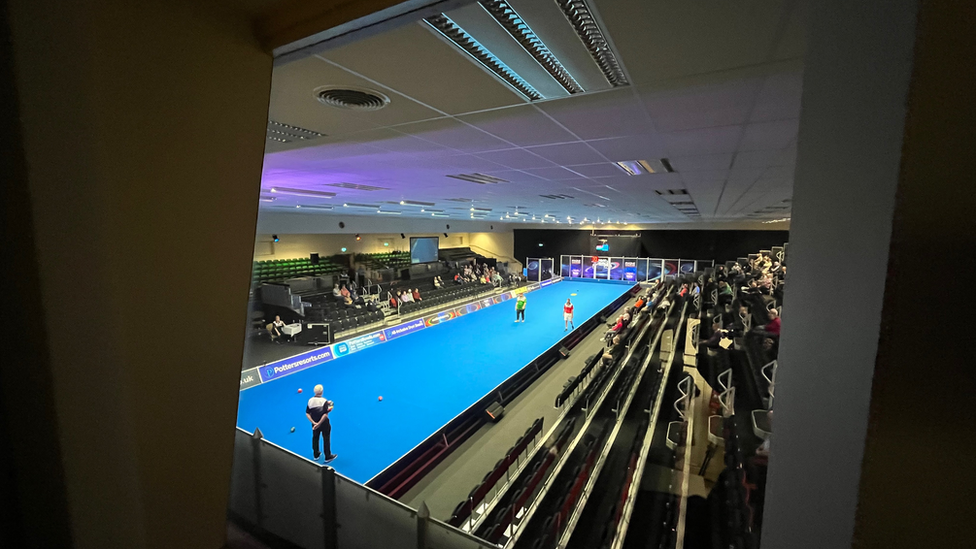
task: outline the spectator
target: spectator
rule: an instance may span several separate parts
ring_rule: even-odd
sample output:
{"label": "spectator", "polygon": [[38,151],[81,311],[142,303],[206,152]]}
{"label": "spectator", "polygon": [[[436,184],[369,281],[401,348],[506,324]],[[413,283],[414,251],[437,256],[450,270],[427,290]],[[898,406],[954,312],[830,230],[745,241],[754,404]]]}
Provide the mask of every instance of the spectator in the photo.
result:
{"label": "spectator", "polygon": [[442,286],[439,276],[435,276],[433,283],[435,288],[436,289],[440,289]]}
{"label": "spectator", "polygon": [[408,291],[410,290],[404,290],[401,295],[402,295],[402,301],[405,303],[415,302],[414,301],[412,294]]}
{"label": "spectator", "polygon": [[344,298],[348,298],[351,294],[350,290],[345,286],[347,285],[342,285],[340,292],[341,296]]}
{"label": "spectator", "polygon": [[412,296],[412,300],[416,302],[418,302],[422,300],[420,295],[419,288],[415,288],[413,291]]}
{"label": "spectator", "polygon": [[272,341],[274,341],[280,344],[280,340],[283,336],[283,332],[282,330],[285,324],[280,318],[280,316],[276,315],[274,320],[270,326],[269,332],[270,332]]}
{"label": "spectator", "polygon": [[337,298],[342,297],[342,295],[338,284],[335,284],[333,290],[333,296]]}
{"label": "spectator", "polygon": [[390,295],[390,299],[389,301],[390,307],[395,309],[399,307],[400,303],[396,296],[394,296],[391,292]]}
{"label": "spectator", "polygon": [[720,322],[716,320],[712,325],[712,333],[709,339],[702,344],[707,348],[716,349],[721,348],[720,342],[726,334],[721,330],[722,326]]}
{"label": "spectator", "polygon": [[763,331],[774,336],[779,337],[781,328],[781,322],[778,310],[774,309],[770,309],[768,314],[770,321],[763,327]]}

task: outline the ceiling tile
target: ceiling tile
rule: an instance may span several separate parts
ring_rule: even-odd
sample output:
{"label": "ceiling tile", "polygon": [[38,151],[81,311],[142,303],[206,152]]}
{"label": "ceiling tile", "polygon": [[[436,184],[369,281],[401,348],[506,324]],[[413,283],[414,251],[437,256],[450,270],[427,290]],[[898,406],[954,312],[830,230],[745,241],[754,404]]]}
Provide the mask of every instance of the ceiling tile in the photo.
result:
{"label": "ceiling tile", "polygon": [[479,154],[480,157],[516,170],[532,168],[537,168],[554,167],[553,163],[523,149],[511,149],[499,151],[489,152]]}
{"label": "ceiling tile", "polygon": [[742,133],[742,126],[729,126],[674,132],[662,135],[670,155],[675,157],[725,153],[731,153],[737,150],[739,140]]}
{"label": "ceiling tile", "polygon": [[534,107],[528,106],[517,107],[467,115],[459,118],[465,122],[472,124],[497,137],[518,146],[527,146],[577,141],[576,137],[563,129],[547,117],[536,111]]}
{"label": "ceiling tile", "polygon": [[437,162],[452,169],[464,170],[456,173],[468,173],[475,172],[486,173],[490,171],[496,171],[505,169],[506,167],[473,155],[457,155],[438,158]]}
{"label": "ceiling tile", "polygon": [[669,159],[672,166],[677,172],[683,172],[728,169],[732,163],[733,154],[719,154],[717,155],[707,155],[691,156],[673,157]]}
{"label": "ceiling tile", "polygon": [[327,52],[323,56],[347,68],[445,113],[456,114],[525,103],[522,98],[479,65],[435,34],[425,23],[418,22],[397,28]]}
{"label": "ceiling tile", "polygon": [[771,149],[785,149],[797,136],[799,119],[794,119],[778,121],[748,124],[745,129],[739,151],[747,151]]}
{"label": "ceiling tile", "polygon": [[623,88],[604,92],[573,96],[553,101],[539,103],[538,107],[544,111],[582,139],[586,140],[653,133],[654,127],[643,108],[635,98],[630,88]]}
{"label": "ceiling tile", "polygon": [[799,118],[801,103],[803,74],[801,69],[788,72],[770,75],[766,77],[750,118],[751,122],[758,122]]}
{"label": "ceiling tile", "polygon": [[447,147],[466,152],[478,152],[510,148],[510,145],[474,128],[451,119],[439,119],[397,126],[397,131]]}
{"label": "ceiling tile", "polygon": [[659,132],[669,132],[692,129],[741,124],[747,121],[762,82],[759,78],[730,79],[702,85],[681,86],[642,94],[642,98],[655,125]]}
{"label": "ceiling tile", "polygon": [[523,171],[529,174],[548,180],[556,181],[565,180],[582,179],[580,175],[572,172],[561,167],[553,167],[551,168],[528,169]]}
{"label": "ceiling tile", "polygon": [[605,161],[604,157],[589,146],[582,142],[543,146],[528,148],[527,150],[533,153],[549,160],[558,165],[563,165],[585,163],[594,163]]}
{"label": "ceiling tile", "polygon": [[752,168],[772,166],[778,166],[786,164],[787,160],[782,150],[756,150],[754,151],[744,151],[736,153],[733,166],[736,168]]}
{"label": "ceiling tile", "polygon": [[638,136],[588,141],[587,143],[612,162],[631,160],[644,160],[667,157],[664,141],[658,135],[644,135]]}
{"label": "ceiling tile", "polygon": [[565,166],[569,169],[586,177],[609,177],[621,175],[621,170],[614,164],[606,162],[599,163],[578,165]]}

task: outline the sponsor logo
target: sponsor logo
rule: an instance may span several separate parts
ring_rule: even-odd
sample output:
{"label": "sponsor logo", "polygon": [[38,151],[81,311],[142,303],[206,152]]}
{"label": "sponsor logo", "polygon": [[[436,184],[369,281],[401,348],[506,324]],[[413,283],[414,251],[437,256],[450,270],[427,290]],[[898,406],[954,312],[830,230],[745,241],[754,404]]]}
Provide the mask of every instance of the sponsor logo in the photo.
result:
{"label": "sponsor logo", "polygon": [[502,300],[500,301],[505,301],[510,300],[513,296],[514,295],[510,292],[506,292],[502,294],[498,297]]}
{"label": "sponsor logo", "polygon": [[401,325],[383,330],[386,340],[391,340],[396,338],[416,331],[426,327],[423,318],[417,319]]}
{"label": "sponsor logo", "polygon": [[240,387],[241,390],[254,386],[261,383],[260,375],[256,369],[250,369],[242,372],[241,376]]}
{"label": "sponsor logo", "polygon": [[334,358],[332,348],[326,348],[323,350],[316,350],[309,353],[260,367],[258,370],[261,382],[265,382],[321,364]]}
{"label": "sponsor logo", "polygon": [[493,302],[496,304],[500,303],[504,300],[501,295],[497,296],[494,296],[493,298]]}
{"label": "sponsor logo", "polygon": [[375,332],[361,336],[333,345],[333,351],[337,357],[342,356],[360,351],[371,346],[385,342],[386,337],[383,331]]}
{"label": "sponsor logo", "polygon": [[443,311],[438,314],[423,318],[426,326],[433,326],[450,320],[455,318],[455,312],[452,310],[448,311]]}

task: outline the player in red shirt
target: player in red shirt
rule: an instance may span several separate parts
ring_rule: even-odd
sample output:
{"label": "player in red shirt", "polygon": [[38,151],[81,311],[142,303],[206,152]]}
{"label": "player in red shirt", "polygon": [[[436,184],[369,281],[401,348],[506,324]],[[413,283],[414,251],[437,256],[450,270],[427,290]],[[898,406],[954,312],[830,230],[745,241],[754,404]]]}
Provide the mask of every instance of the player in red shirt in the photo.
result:
{"label": "player in red shirt", "polygon": [[564,305],[564,324],[565,326],[564,331],[568,331],[571,326],[574,330],[576,328],[573,324],[573,311],[574,307],[569,297]]}

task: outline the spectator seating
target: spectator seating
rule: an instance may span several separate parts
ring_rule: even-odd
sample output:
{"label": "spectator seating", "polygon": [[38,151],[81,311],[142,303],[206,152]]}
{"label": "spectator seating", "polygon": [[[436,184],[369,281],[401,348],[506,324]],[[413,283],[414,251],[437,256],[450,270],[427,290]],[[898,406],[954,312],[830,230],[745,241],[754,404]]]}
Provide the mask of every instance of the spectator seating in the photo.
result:
{"label": "spectator seating", "polygon": [[409,251],[400,251],[394,250],[394,251],[375,253],[365,253],[356,255],[355,260],[363,264],[366,268],[373,269],[380,269],[385,268],[400,269],[408,267],[411,264]]}
{"label": "spectator seating", "polygon": [[326,257],[322,257],[318,264],[312,264],[310,258],[301,258],[263,261],[257,261],[253,263],[252,274],[252,286],[257,286],[264,283],[279,282],[300,276],[318,276],[341,273],[346,269]]}
{"label": "spectator seating", "polygon": [[476,511],[483,502],[489,501],[498,494],[500,488],[499,484],[503,478],[508,482],[511,477],[511,470],[513,466],[519,467],[526,461],[525,454],[530,453],[542,431],[543,425],[543,418],[538,418],[506,453],[505,457],[499,460],[495,465],[492,470],[487,473],[479,485],[472,489],[467,498],[456,506],[448,523],[459,528],[463,523],[469,526],[465,529],[470,530],[470,522],[476,519]]}

